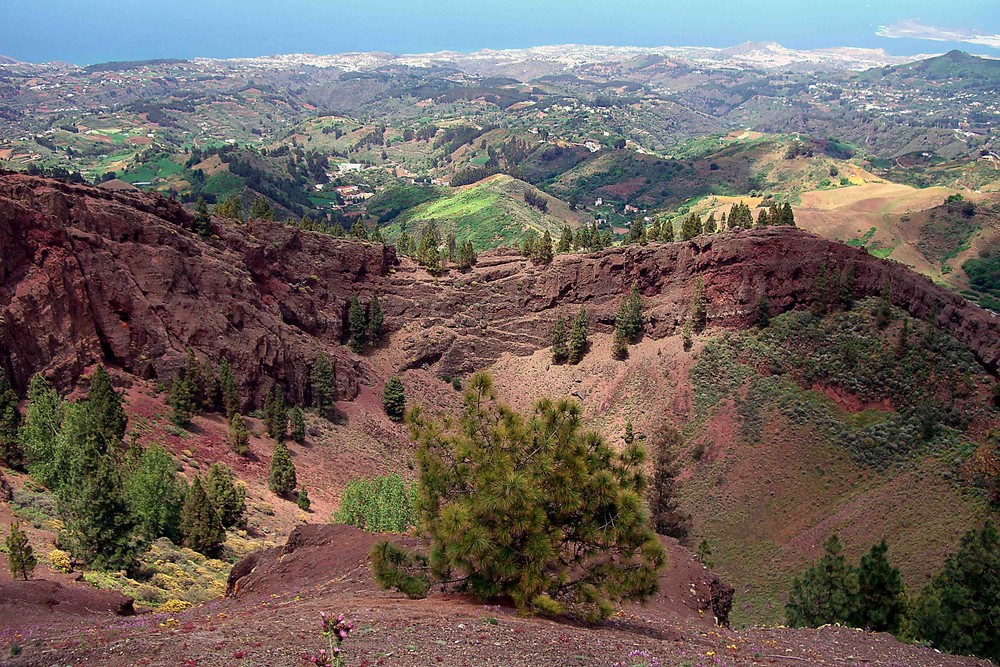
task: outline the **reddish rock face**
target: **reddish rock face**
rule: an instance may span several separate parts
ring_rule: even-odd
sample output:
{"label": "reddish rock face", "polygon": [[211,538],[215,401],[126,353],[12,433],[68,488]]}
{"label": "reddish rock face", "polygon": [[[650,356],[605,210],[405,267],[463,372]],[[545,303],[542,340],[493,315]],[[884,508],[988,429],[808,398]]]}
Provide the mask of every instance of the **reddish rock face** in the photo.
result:
{"label": "reddish rock face", "polygon": [[238,225],[215,219],[210,240],[190,232],[191,218],[178,204],[154,195],[113,192],[20,175],[0,175],[0,346],[9,356],[8,369],[16,387],[23,390],[31,373],[42,371],[63,388],[73,385],[87,367],[100,361],[137,375],[169,382],[190,346],[205,361],[229,360],[249,402],[258,405],[263,392],[279,381],[292,401],[309,401],[309,367],[322,349],[334,360],[340,399],[352,399],[368,376],[366,362],[343,346],[348,302],[356,293],[364,303],[376,292],[385,312],[392,358],[403,368],[437,363],[443,373],[464,373],[486,366],[505,352],[524,355],[547,345],[551,325],[558,316],[570,316],[585,304],[594,330],[611,331],[619,300],[635,281],[643,293],[648,336],[676,334],[688,309],[697,276],[705,282],[710,324],[745,327],[752,319],[759,299],[766,294],[775,313],[807,304],[820,267],[854,270],[857,297],[876,295],[890,282],[894,303],[920,318],[936,317],[935,324],[967,345],[993,373],[1000,360],[1000,319],[902,266],[795,229],[773,228],[702,237],[689,242],[611,249],[588,255],[560,255],[548,266],[536,267],[515,254],[485,253],[474,271],[433,278],[389,247],[348,241],[264,221]]}

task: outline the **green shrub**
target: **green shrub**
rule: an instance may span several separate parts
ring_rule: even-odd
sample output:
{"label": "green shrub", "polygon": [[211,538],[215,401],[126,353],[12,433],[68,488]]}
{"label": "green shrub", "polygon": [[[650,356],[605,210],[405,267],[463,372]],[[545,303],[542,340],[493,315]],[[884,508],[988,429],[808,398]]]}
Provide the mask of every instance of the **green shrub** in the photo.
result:
{"label": "green shrub", "polygon": [[343,491],[340,507],[334,514],[333,522],[352,525],[370,532],[404,532],[415,523],[415,489],[412,485],[408,486],[398,474],[393,473],[386,476],[349,480]]}

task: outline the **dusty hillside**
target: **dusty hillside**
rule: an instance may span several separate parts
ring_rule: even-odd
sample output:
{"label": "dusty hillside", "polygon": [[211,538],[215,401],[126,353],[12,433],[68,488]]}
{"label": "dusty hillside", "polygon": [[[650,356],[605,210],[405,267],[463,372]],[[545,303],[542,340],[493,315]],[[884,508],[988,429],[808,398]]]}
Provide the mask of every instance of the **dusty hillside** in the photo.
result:
{"label": "dusty hillside", "polygon": [[[300,522],[325,522],[346,480],[355,475],[406,469],[412,449],[402,428],[387,422],[378,399],[383,381],[401,372],[409,400],[437,410],[453,410],[460,396],[445,379],[484,369],[496,374],[501,395],[523,410],[544,395],[578,397],[588,422],[616,442],[629,419],[641,437],[663,418],[684,429],[682,503],[694,517],[694,537],[713,541],[720,571],[737,586],[736,613],[740,620],[776,619],[789,577],[813,558],[827,532],[842,531],[853,558],[883,534],[891,535],[912,590],[938,567],[963,530],[984,514],[983,502],[964,492],[961,464],[946,481],[939,470],[965,460],[998,419],[986,402],[1000,359],[1000,320],[907,268],[796,229],[773,228],[555,258],[550,266],[537,266],[514,254],[486,253],[470,273],[450,271],[436,279],[388,247],[341,240],[261,220],[239,225],[215,219],[210,239],[192,233],[190,217],[176,204],[153,196],[109,192],[23,176],[0,176],[0,239],[2,243],[0,348],[18,390],[39,370],[67,391],[98,361],[112,366],[142,442],[164,442],[189,476],[215,460],[227,461],[248,485],[252,504],[278,507],[251,509],[251,525],[276,542]],[[310,403],[309,368],[320,349],[335,358],[340,424],[310,416],[306,446],[291,446],[301,479],[316,501],[313,515],[304,516],[287,501],[269,501],[264,478],[273,445],[251,421],[253,458],[238,461],[225,445],[225,423],[219,416],[199,417],[189,433],[178,437],[168,427],[162,390],[183,362],[186,347],[210,363],[229,359],[251,410],[274,383],[281,383],[290,402]],[[113,664],[115,652],[135,628],[155,628],[143,641],[153,664],[182,657],[164,650],[164,639],[181,632],[202,659],[214,645],[267,662],[270,650],[287,662],[316,634],[303,628],[330,600],[303,589],[266,605],[240,600],[196,608],[162,631],[145,623],[73,630],[113,647],[89,656],[97,664]],[[897,338],[904,312],[912,316],[911,335],[933,342],[935,399],[963,410],[970,419],[935,447],[880,468],[860,459],[844,438],[856,429],[891,422],[904,407],[858,380]],[[660,652],[666,664],[733,650],[731,664],[752,664],[760,644],[818,664],[833,664],[870,646],[881,659],[917,664],[932,655],[840,630],[816,634],[761,630],[732,635],[674,628],[663,616],[638,611],[640,632],[622,621],[598,640],[602,656],[593,664],[610,664],[631,647]],[[332,598],[372,627],[358,639],[373,660],[392,650],[406,665],[427,663],[385,647],[389,636],[427,650],[406,619],[453,615],[467,629],[482,623],[480,607],[459,600],[412,603],[375,591],[363,576],[357,589],[340,589]],[[860,302],[891,284],[897,319],[882,333],[870,333],[868,305],[837,319],[805,317],[821,269],[854,274],[851,299]],[[816,350],[798,348],[828,322],[857,335],[846,379],[833,383],[805,374]],[[547,348],[552,323],[584,305],[589,313],[592,348],[579,366],[552,366]],[[362,356],[346,347],[347,304],[355,294],[365,302],[376,292],[386,313],[387,342]],[[536,650],[517,653],[573,665],[587,632],[567,627],[556,642],[549,621],[523,621],[498,610]],[[610,335],[619,301],[634,283],[643,294],[645,335],[623,363],[610,358]],[[704,281],[708,327],[686,351],[679,336],[699,277]],[[765,296],[774,314],[791,313],[765,332],[746,331]],[[662,651],[677,634],[700,637],[681,654]],[[230,645],[259,632],[265,638],[249,648]],[[205,613],[227,615],[200,629]],[[291,648],[277,637],[291,631],[296,640]]]}
{"label": "dusty hillside", "polygon": [[42,370],[64,388],[73,384],[85,368],[100,360],[142,378],[168,382],[188,346],[212,362],[227,357],[252,403],[275,382],[281,382],[291,400],[308,402],[308,368],[321,348],[335,358],[340,398],[356,397],[359,380],[371,381],[366,362],[343,347],[349,298],[380,294],[394,345],[402,348],[403,367],[440,362],[443,372],[467,372],[493,362],[503,351],[524,355],[546,345],[547,331],[554,319],[586,304],[598,330],[607,331],[621,295],[636,281],[647,300],[647,332],[655,338],[674,333],[682,322],[698,276],[705,281],[709,322],[720,327],[747,324],[761,296],[767,294],[775,313],[808,303],[819,266],[851,267],[856,277],[855,296],[876,295],[887,282],[892,284],[894,302],[919,318],[938,312],[936,324],[970,347],[985,365],[995,370],[1000,359],[996,320],[985,312],[901,266],[797,230],[776,228],[699,238],[689,242],[613,249],[589,255],[559,255],[550,266],[537,267],[514,255],[486,255],[472,273],[450,273],[437,281],[407,260],[397,259],[391,247],[340,240],[262,220],[239,226],[216,220],[212,238],[204,239],[189,231],[191,220],[180,206],[156,196],[119,193],[11,174],[0,178],[0,239],[5,249],[1,271],[5,316],[0,329],[0,345],[10,353],[9,369],[15,386],[23,389],[31,373]]}
{"label": "dusty hillside", "polygon": [[946,667],[990,665],[982,660],[944,656],[929,648],[903,645],[890,636],[834,627],[819,630],[759,629],[736,631],[713,627],[710,617],[707,583],[710,574],[672,541],[665,541],[672,565],[662,596],[645,606],[630,605],[599,628],[546,619],[519,617],[511,607],[478,604],[460,595],[435,595],[423,600],[409,600],[376,588],[366,565],[366,550],[375,538],[348,528],[310,526],[295,532],[285,546],[261,555],[255,571],[234,582],[236,594],[183,612],[88,623],[65,618],[55,622],[42,633],[24,638],[25,651],[4,663],[19,667],[50,665],[54,660],[91,665],[216,665],[253,664],[294,667],[321,648],[320,613],[345,614],[356,626],[343,648],[347,665],[475,665],[510,666],[633,665],[644,659],[667,667],[699,664],[735,666],[801,664],[828,666],[849,663]]}

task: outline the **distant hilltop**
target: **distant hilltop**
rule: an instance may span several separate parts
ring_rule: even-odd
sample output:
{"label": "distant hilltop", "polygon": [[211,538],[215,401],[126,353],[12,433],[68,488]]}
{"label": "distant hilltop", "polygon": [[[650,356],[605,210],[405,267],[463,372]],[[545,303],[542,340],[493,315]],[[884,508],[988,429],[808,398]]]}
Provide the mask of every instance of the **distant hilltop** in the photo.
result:
{"label": "distant hilltop", "polygon": [[[196,58],[191,61],[206,63],[216,62],[268,69],[301,66],[338,69],[346,71],[366,71],[390,65],[421,67],[454,67],[470,73],[492,74],[498,69],[506,70],[520,65],[531,71],[541,66],[549,73],[591,64],[622,62],[651,57],[669,59],[703,67],[773,69],[808,71],[817,70],[861,70],[889,65],[897,65],[938,55],[893,56],[881,49],[842,47],[807,50],[790,49],[773,42],[747,42],[726,48],[683,46],[644,47],[566,44],[502,50],[484,49],[469,53],[451,51],[417,54],[394,54],[376,51],[318,55],[301,53],[230,59]],[[115,62],[89,65],[85,69],[96,71],[124,68],[130,63]],[[183,60],[159,59],[135,62],[138,66],[165,65],[187,62]],[[0,56],[0,65],[20,64],[16,60]],[[52,65],[74,67],[63,63],[46,63]]]}

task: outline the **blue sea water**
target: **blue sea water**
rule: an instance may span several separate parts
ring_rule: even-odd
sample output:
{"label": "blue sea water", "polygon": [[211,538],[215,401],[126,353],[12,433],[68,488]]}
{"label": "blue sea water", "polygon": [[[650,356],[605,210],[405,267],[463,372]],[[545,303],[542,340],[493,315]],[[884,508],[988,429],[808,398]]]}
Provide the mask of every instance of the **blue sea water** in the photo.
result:
{"label": "blue sea water", "polygon": [[1000,2],[996,0],[842,0],[835,2],[807,0],[571,0],[350,0],[142,0],[0,0],[0,54],[35,63],[58,60],[80,64],[165,57],[234,57],[303,52],[321,54],[357,51],[416,53],[443,50],[468,51],[569,43],[650,46],[730,46],[746,41],[775,41],[793,49],[845,46],[883,48],[895,55],[941,52],[955,48],[998,56],[1000,50],[978,45],[910,39],[892,39],[876,35],[879,26],[917,19],[924,24],[991,34],[1000,33]]}

